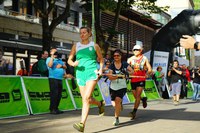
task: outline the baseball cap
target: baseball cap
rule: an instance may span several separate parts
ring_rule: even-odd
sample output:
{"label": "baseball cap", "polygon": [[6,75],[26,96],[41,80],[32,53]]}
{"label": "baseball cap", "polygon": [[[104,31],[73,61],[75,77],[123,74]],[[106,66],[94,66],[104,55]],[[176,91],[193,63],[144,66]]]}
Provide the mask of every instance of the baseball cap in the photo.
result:
{"label": "baseball cap", "polygon": [[142,49],[143,47],[143,45],[141,41],[136,41],[136,45],[134,45],[133,50],[136,49]]}

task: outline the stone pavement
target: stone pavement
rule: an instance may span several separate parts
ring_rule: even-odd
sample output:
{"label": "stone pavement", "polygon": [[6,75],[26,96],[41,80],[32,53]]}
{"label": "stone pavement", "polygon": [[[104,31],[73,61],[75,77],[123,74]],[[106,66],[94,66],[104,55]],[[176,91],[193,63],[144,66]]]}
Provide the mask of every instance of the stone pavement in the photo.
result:
{"label": "stone pavement", "polygon": [[[149,101],[148,106],[145,110],[140,106],[135,120],[131,121],[127,114],[131,111],[133,105],[131,104],[124,105],[124,109],[121,114],[120,121],[120,125],[116,127],[112,125],[114,118],[113,108],[110,106],[106,106],[106,112],[105,116],[98,116],[98,109],[93,107],[90,111],[86,125],[85,133],[191,133],[200,133],[200,102],[193,102],[189,99],[180,99],[180,105],[176,106],[173,105],[171,99],[163,99],[165,100]],[[0,121],[0,133],[77,133],[77,131],[72,128],[73,123],[80,121],[80,117],[81,111],[78,110],[74,111],[68,111],[63,114],[57,115],[46,114],[38,115],[25,116],[16,118],[2,119]]]}

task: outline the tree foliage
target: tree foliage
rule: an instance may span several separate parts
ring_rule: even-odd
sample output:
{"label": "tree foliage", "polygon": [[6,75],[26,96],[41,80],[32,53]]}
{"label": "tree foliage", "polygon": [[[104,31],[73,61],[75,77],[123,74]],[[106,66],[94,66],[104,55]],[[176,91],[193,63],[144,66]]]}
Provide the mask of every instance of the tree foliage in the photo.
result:
{"label": "tree foliage", "polygon": [[[121,10],[127,10],[128,7],[129,9],[133,6],[137,7],[140,10],[142,10],[146,12],[147,13],[143,15],[145,16],[149,16],[152,13],[160,13],[161,11],[165,11],[170,7],[159,7],[155,5],[155,2],[158,0],[117,0],[119,1],[111,0],[83,0],[81,1],[85,1],[85,4],[81,6],[86,9],[85,7],[87,7],[87,11],[91,11],[91,5],[92,1],[94,1],[95,5],[96,5],[94,10],[95,18],[95,28],[96,32],[97,42],[101,47],[103,51],[103,53],[106,53],[108,50],[110,43],[113,38],[115,34],[118,34],[118,31],[116,31],[116,26],[118,25],[119,17]],[[100,11],[110,10],[109,11],[115,12],[115,16],[114,21],[112,25],[109,29],[102,29],[100,25]],[[107,39],[103,36],[105,32],[109,34],[109,36]],[[98,6],[100,7],[97,7]]]}
{"label": "tree foliage", "polygon": [[0,6],[4,1],[6,0],[0,0]]}
{"label": "tree foliage", "polygon": [[[51,46],[53,34],[53,32],[58,24],[59,24],[68,17],[70,16],[70,9],[71,3],[75,1],[76,0],[66,0],[65,7],[63,13],[57,16],[56,12],[56,8],[55,4],[57,0],[32,0],[32,3],[37,12],[39,13],[42,20],[42,29],[43,33],[42,36],[43,46],[43,50],[45,50],[49,51]],[[53,18],[51,18],[51,23],[49,23],[50,18],[50,14],[53,14]]]}

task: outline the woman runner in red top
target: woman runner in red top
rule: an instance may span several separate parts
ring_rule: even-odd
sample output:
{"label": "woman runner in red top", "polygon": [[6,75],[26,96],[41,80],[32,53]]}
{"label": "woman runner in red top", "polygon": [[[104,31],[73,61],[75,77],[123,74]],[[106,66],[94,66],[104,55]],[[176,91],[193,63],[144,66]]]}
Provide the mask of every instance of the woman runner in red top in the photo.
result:
{"label": "woman runner in red top", "polygon": [[127,61],[129,65],[130,64],[134,71],[133,76],[133,78],[131,80],[131,84],[133,96],[134,96],[135,100],[134,108],[132,112],[130,112],[131,120],[133,120],[135,118],[137,110],[139,106],[140,102],[141,99],[143,103],[143,107],[146,108],[147,106],[147,97],[145,97],[141,98],[141,95],[145,86],[145,82],[147,75],[149,75],[152,71],[151,65],[150,64],[147,58],[142,53],[143,49],[142,44],[136,44],[133,48],[133,50],[134,56],[130,57]]}

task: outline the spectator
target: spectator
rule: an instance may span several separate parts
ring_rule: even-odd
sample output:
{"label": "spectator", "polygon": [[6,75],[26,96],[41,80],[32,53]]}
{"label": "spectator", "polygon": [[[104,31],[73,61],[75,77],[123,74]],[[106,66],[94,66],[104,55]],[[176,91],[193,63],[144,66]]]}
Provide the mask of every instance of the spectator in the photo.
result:
{"label": "spectator", "polygon": [[180,67],[179,68],[179,64],[178,60],[174,60],[173,63],[172,69],[170,66],[168,73],[168,76],[171,77],[171,81],[170,84],[171,90],[173,97],[173,101],[175,105],[178,105],[179,103],[179,101],[181,89],[182,73],[182,71]]}
{"label": "spectator", "polygon": [[184,97],[187,98],[187,93],[188,89],[187,84],[188,86],[188,81],[189,83],[191,79],[190,78],[190,73],[186,65],[184,63],[182,66],[182,74],[183,78],[182,83],[182,95],[181,95],[183,99]]}
{"label": "spectator", "polygon": [[108,60],[105,62],[105,66],[103,67],[103,71],[104,73],[108,73],[109,71],[109,67],[111,63],[110,60]]}
{"label": "spectator", "polygon": [[163,92],[162,85],[163,87],[163,83],[164,73],[162,73],[162,67],[160,66],[158,66],[156,70],[158,71],[155,72],[155,76],[156,80],[155,78],[156,82],[157,88],[161,97],[162,97]]}
{"label": "spectator", "polygon": [[112,60],[109,53],[108,52],[105,56],[104,61],[104,63],[108,61],[112,62]]}
{"label": "spectator", "polygon": [[6,75],[7,74],[9,61],[3,58],[4,54],[4,52],[2,48],[0,48],[0,75]]}
{"label": "spectator", "polygon": [[41,57],[41,53],[39,52],[37,56],[37,61],[33,64],[29,73],[29,75],[34,76],[41,76],[38,69],[38,61],[39,61]]}
{"label": "spectator", "polygon": [[192,100],[195,101],[197,101],[199,96],[200,88],[200,67],[193,69],[192,72],[193,83],[194,89]]}
{"label": "spectator", "polygon": [[66,67],[61,58],[62,55],[58,53],[56,49],[51,49],[51,57],[48,57],[46,61],[47,67],[48,65],[49,73],[49,77],[50,95],[50,107],[49,107],[51,115],[52,114],[60,114],[64,112],[60,110],[59,109],[58,107],[61,99],[63,86],[62,85],[62,81],[65,74],[65,71]]}
{"label": "spectator", "polygon": [[23,58],[21,61],[20,59],[20,65],[21,69],[17,72],[17,75],[24,76],[28,76],[28,73],[25,66]]}
{"label": "spectator", "polygon": [[48,56],[48,52],[47,51],[43,51],[41,55],[41,57],[38,61],[38,66],[37,64],[39,74],[43,77],[48,77],[48,69],[46,64],[46,60]]}
{"label": "spectator", "polygon": [[68,59],[66,59],[66,64],[67,68],[66,69],[66,73],[71,75],[72,76],[71,80],[72,84],[72,88],[74,91],[77,87],[74,77],[75,77],[75,74],[74,67],[70,66],[67,62]]}

